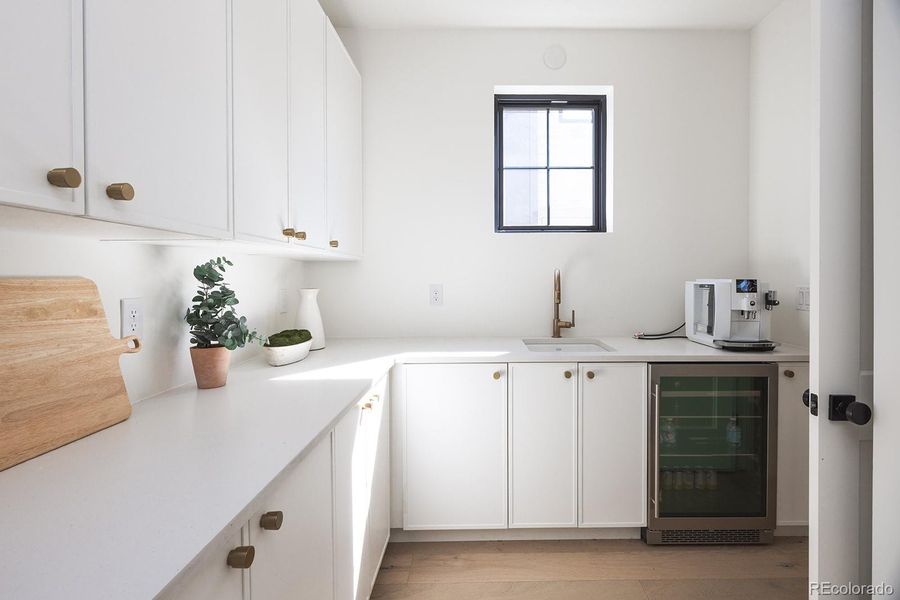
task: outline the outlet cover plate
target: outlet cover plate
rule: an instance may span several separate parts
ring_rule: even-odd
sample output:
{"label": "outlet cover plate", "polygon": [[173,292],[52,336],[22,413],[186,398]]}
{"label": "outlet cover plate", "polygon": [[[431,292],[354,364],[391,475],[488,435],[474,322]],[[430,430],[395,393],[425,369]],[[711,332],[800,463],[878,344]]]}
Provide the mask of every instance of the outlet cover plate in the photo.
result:
{"label": "outlet cover plate", "polygon": [[120,302],[120,326],[121,328],[120,337],[135,336],[142,338],[143,334],[144,315],[142,298],[123,298]]}
{"label": "outlet cover plate", "polygon": [[443,288],[442,284],[429,284],[429,304],[433,306],[443,306]]}

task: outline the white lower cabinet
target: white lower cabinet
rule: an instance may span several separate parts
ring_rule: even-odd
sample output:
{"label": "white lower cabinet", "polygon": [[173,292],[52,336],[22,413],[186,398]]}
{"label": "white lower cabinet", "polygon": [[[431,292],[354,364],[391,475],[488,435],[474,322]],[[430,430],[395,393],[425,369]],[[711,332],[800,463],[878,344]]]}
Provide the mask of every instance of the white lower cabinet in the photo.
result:
{"label": "white lower cabinet", "polygon": [[217,538],[191,566],[169,585],[159,597],[168,600],[333,600],[368,600],[390,535],[390,407],[386,376],[368,392],[307,455],[284,471],[253,503],[249,519],[239,531]]}
{"label": "white lower cabinet", "polygon": [[230,551],[242,547],[242,537],[245,541],[247,537],[246,529],[241,529],[215,540],[198,558],[194,564],[185,571],[157,597],[157,600],[243,600],[243,589],[246,570],[232,567],[226,563]]}
{"label": "white lower cabinet", "polygon": [[404,529],[482,529],[507,527],[507,364],[429,364],[405,366]]}
{"label": "white lower cabinet", "polygon": [[580,364],[578,369],[579,387],[580,438],[581,444],[579,463],[580,513],[578,524],[582,527],[637,527],[646,525],[647,431],[647,366],[642,363],[598,363],[594,364]]}
{"label": "white lower cabinet", "polygon": [[363,600],[368,598],[375,580],[389,535],[389,422],[386,377],[361,402],[342,418],[334,430],[334,550],[335,600]]}
{"label": "white lower cabinet", "polygon": [[577,427],[578,423],[577,402],[577,365],[562,363],[522,363],[509,365],[509,526],[514,528],[523,527],[575,527],[577,523]]}
{"label": "white lower cabinet", "polygon": [[777,479],[777,526],[804,526],[808,524],[808,483],[809,467],[808,463],[809,410],[802,402],[803,392],[809,388],[809,367],[807,363],[780,363],[779,368],[778,401],[778,456]]}
{"label": "white lower cabinet", "polygon": [[251,598],[266,599],[312,598],[326,600],[333,598],[332,529],[332,443],[330,433],[307,456],[288,470],[265,497],[257,511],[251,516],[248,526],[250,536],[249,542],[255,549],[255,559],[250,571]]}

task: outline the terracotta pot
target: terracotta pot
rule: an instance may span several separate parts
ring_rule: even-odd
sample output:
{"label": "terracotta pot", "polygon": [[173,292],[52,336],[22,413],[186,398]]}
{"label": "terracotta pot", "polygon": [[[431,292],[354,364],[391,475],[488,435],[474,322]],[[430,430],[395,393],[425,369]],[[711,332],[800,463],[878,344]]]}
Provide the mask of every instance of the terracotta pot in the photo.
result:
{"label": "terracotta pot", "polygon": [[208,348],[200,348],[192,347],[190,350],[197,387],[201,389],[208,389],[221,387],[226,384],[231,354],[229,350],[222,346]]}

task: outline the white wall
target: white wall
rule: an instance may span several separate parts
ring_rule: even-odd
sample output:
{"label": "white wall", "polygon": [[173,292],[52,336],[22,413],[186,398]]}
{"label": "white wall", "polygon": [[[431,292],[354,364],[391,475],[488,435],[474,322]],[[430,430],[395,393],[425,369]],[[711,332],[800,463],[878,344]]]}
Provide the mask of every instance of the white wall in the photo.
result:
{"label": "white wall", "polygon": [[808,346],[810,313],[796,310],[796,287],[809,285],[810,269],[809,256],[810,166],[811,44],[809,0],[786,0],[750,32],[750,122],[749,217],[750,271],[768,282],[779,291],[782,304],[772,315],[773,335],[782,341]]}
{"label": "white wall", "polygon": [[[533,31],[452,30],[406,31],[351,30],[341,32],[362,73],[364,89],[365,260],[356,264],[309,265],[309,283],[323,288],[320,299],[329,336],[454,335],[550,335],[553,267],[563,269],[563,312],[576,308],[578,327],[568,335],[619,334],[670,327],[683,321],[683,281],[697,277],[736,276],[747,271],[749,36],[747,32]],[[606,84],[615,86],[615,232],[608,234],[497,234],[493,233],[493,86],[504,84]],[[547,69],[541,60],[545,48],[559,42],[568,52],[568,64],[558,72]],[[444,284],[445,306],[428,306],[428,283]]]}
{"label": "white wall", "polygon": [[[0,276],[82,276],[92,279],[98,286],[112,335],[119,336],[119,299],[125,297],[143,298],[145,319],[141,353],[121,356],[120,363],[131,403],[193,380],[187,329],[183,316],[195,289],[192,271],[194,266],[222,253],[214,247],[204,249],[99,241],[103,236],[97,231],[135,234],[131,229],[92,225],[75,218],[11,208],[0,208]],[[265,335],[292,326],[303,269],[303,263],[279,258],[241,255],[224,252],[235,266],[226,274],[241,303],[236,307],[252,326]],[[282,287],[291,290],[288,313],[280,316],[277,309],[277,290]],[[244,360],[259,349],[237,349],[231,360]]]}

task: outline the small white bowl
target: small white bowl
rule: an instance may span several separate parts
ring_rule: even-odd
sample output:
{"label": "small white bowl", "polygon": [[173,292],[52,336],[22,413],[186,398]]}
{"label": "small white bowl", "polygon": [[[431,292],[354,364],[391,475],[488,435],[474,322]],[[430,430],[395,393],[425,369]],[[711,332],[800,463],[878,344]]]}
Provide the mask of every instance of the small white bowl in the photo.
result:
{"label": "small white bowl", "polygon": [[308,356],[312,343],[312,339],[305,342],[288,346],[272,347],[264,346],[264,351],[267,363],[273,366],[282,366],[302,360]]}

